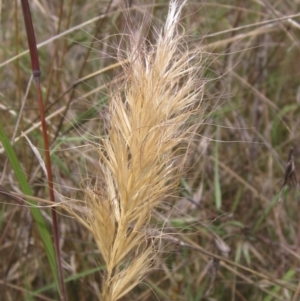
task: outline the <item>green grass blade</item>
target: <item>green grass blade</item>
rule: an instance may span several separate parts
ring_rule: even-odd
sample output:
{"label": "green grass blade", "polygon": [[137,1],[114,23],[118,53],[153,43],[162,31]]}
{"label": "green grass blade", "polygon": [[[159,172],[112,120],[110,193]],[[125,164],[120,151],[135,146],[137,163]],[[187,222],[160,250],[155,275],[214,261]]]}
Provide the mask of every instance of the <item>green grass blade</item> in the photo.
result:
{"label": "green grass blade", "polygon": [[[54,248],[49,229],[39,209],[36,205],[36,202],[30,199],[26,199],[29,204],[30,210],[35,222],[35,224],[44,247],[51,269],[54,278],[57,285],[59,291],[58,281],[58,277],[56,263],[56,257]],[[31,189],[23,172],[21,168],[20,164],[14,151],[8,139],[3,130],[1,123],[0,124],[0,140],[2,143],[10,163],[14,171],[18,181],[23,194],[29,196],[33,196]]]}
{"label": "green grass blade", "polygon": [[219,171],[218,148],[218,144],[219,130],[218,128],[217,137],[217,138],[215,142],[214,155],[215,158],[214,163],[214,183],[215,201],[216,209],[219,210],[221,209],[222,203],[222,196],[220,182],[219,175]]}
{"label": "green grass blade", "polygon": [[264,221],[270,213],[272,209],[276,206],[280,198],[280,194],[279,194],[274,197],[273,198],[266,208],[265,208],[260,217],[256,222],[253,228],[253,232],[256,232],[260,226]]}
{"label": "green grass blade", "polygon": [[[289,281],[294,279],[296,274],[296,271],[293,269],[289,269],[285,274],[282,279],[284,281]],[[272,292],[275,294],[273,295],[278,295],[281,289],[282,288],[277,285],[272,289]],[[267,296],[262,300],[265,301],[269,301],[274,300],[274,297],[272,296]]]}
{"label": "green grass blade", "polygon": [[[69,277],[64,279],[64,282],[67,283],[73,281],[82,281],[83,278],[90,275],[103,270],[107,267],[105,266],[98,266],[98,267],[90,269],[85,271],[79,272]],[[40,294],[55,288],[55,283],[53,283],[39,289],[35,291],[30,293],[30,296],[36,296]]]}

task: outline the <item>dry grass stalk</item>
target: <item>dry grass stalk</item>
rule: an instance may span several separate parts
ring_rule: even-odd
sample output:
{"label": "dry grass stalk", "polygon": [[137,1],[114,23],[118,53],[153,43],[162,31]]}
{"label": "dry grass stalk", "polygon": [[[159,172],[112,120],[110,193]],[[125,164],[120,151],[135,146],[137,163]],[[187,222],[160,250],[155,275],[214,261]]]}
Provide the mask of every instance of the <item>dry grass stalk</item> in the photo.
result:
{"label": "dry grass stalk", "polygon": [[199,82],[199,66],[194,63],[200,61],[199,54],[183,48],[182,35],[178,33],[177,27],[181,11],[186,1],[180,5],[175,0],[170,3],[169,11],[164,29],[157,36],[156,44],[150,46],[136,41],[132,35],[131,49],[128,53],[128,62],[124,67],[127,78],[122,89],[112,94],[110,101],[110,126],[108,138],[101,141],[97,149],[100,159],[97,169],[99,173],[96,184],[85,189],[85,206],[82,221],[92,232],[107,266],[107,272],[103,281],[101,300],[111,301],[118,300],[139,283],[149,269],[154,256],[153,237],[146,231],[152,211],[178,183],[181,168],[184,162],[184,156],[179,148],[189,135],[187,122],[195,112],[199,113],[203,92],[204,81]]}

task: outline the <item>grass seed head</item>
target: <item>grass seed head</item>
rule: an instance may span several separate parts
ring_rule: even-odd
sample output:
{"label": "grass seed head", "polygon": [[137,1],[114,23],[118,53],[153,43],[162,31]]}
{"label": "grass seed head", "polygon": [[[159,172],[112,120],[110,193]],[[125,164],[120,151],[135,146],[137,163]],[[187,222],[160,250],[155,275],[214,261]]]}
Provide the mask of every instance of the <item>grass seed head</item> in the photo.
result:
{"label": "grass seed head", "polygon": [[122,87],[111,93],[109,108],[110,123],[108,137],[101,140],[97,152],[99,156],[98,176],[95,186],[85,188],[85,205],[92,210],[86,210],[88,223],[107,267],[107,271],[103,283],[101,300],[118,300],[138,283],[149,269],[154,256],[153,245],[149,244],[146,231],[152,211],[171,191],[177,184],[184,161],[180,148],[189,135],[188,124],[192,116],[199,111],[205,82],[199,81],[200,66],[194,63],[200,60],[200,52],[191,52],[183,42],[183,35],[177,30],[180,14],[186,1],[181,4],[174,0],[170,4],[168,16],[163,30],[157,33],[157,42],[150,46],[147,42],[136,41],[133,34],[130,49],[127,53],[127,62],[123,66],[123,71],[126,75],[126,80]]}

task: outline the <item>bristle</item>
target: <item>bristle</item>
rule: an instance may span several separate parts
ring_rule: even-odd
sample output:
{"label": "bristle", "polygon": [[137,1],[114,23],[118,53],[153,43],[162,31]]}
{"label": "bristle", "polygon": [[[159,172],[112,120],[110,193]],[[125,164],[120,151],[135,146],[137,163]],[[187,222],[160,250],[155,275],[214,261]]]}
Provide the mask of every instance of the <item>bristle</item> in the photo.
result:
{"label": "bristle", "polygon": [[199,107],[202,98],[204,82],[200,82],[198,77],[200,68],[191,62],[200,53],[193,53],[186,49],[182,52],[183,44],[182,36],[178,32],[178,25],[180,14],[186,1],[179,5],[177,1],[171,1],[168,15],[164,29],[157,37],[157,42],[150,47],[133,41],[128,54],[128,63],[123,67],[127,79],[121,91],[113,91],[110,100],[110,125],[108,138],[102,141],[97,151],[99,155],[98,180],[94,187],[87,187],[85,191],[86,206],[92,210],[85,210],[89,226],[107,266],[107,272],[104,276],[101,301],[113,301],[119,299],[136,285],[147,273],[154,255],[152,241],[148,236],[146,231],[153,208],[159,205],[178,183],[181,168],[184,162],[178,151],[178,147],[187,137],[187,122]]}

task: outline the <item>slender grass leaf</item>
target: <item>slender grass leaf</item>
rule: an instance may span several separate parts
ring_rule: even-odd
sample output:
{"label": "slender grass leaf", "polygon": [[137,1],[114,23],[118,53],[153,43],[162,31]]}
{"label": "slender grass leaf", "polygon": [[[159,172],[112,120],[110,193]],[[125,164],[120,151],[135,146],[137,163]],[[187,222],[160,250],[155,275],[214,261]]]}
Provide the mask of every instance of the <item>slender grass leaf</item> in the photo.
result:
{"label": "slender grass leaf", "polygon": [[[215,159],[214,162],[214,183],[215,201],[216,209],[219,210],[220,210],[222,205],[221,192],[220,181],[219,176],[218,149],[218,139],[216,139],[214,151],[214,155]],[[217,137],[219,137],[219,128],[217,131]]]}
{"label": "slender grass leaf", "polygon": [[[58,290],[59,290],[57,269],[56,264],[56,257],[54,248],[49,229],[39,209],[36,205],[36,202],[28,198],[27,201],[29,204],[30,210],[35,222],[36,227],[43,245],[51,268],[52,273],[56,283]],[[31,196],[33,195],[24,173],[21,168],[20,164],[14,151],[7,137],[4,132],[2,125],[0,123],[0,140],[2,143],[10,163],[14,171],[18,181],[21,189],[24,195]]]}

